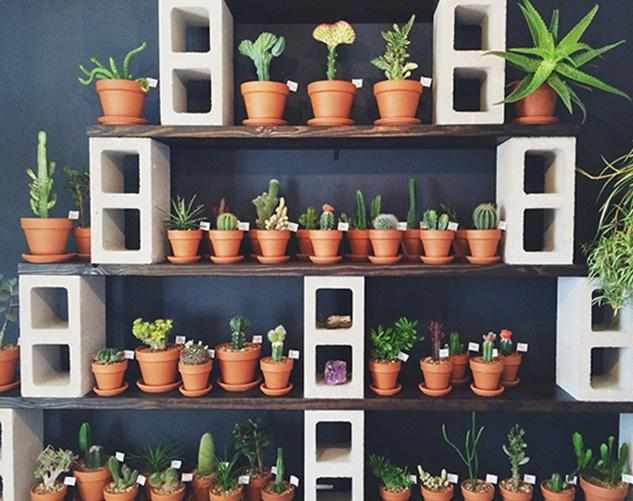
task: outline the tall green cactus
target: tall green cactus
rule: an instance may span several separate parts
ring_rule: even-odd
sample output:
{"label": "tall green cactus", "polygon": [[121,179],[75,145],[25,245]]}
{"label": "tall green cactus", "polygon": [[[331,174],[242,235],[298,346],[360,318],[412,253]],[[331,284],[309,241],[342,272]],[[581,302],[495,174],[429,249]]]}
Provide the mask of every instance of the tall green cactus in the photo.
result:
{"label": "tall green cactus", "polygon": [[454,331],[449,334],[449,340],[448,345],[450,357],[451,356],[464,354],[464,345],[461,341],[459,332]]}
{"label": "tall green cactus", "polygon": [[257,216],[256,224],[259,229],[266,229],[266,221],[272,216],[279,201],[278,197],[279,181],[275,179],[271,179],[269,182],[269,187],[267,192],[264,192],[252,201],[256,208]]}
{"label": "tall green cactus", "polygon": [[353,229],[362,230],[367,230],[367,213],[363,194],[360,190],[356,190],[356,214],[353,220]]}
{"label": "tall green cactus", "polygon": [[223,231],[233,231],[237,229],[239,222],[236,216],[231,213],[225,212],[218,215],[216,222],[216,226],[218,230]]}
{"label": "tall green cactus", "polygon": [[136,484],[139,474],[137,470],[132,470],[125,464],[121,467],[118,460],[113,456],[108,459],[108,466],[112,476],[115,486],[115,490],[118,492],[124,492],[129,490]]}
{"label": "tall green cactus", "polygon": [[278,448],[277,451],[276,465],[275,480],[271,483],[270,490],[274,493],[280,495],[284,493],[287,489],[286,484],[284,480],[284,473],[285,475],[284,466],[283,452],[282,448]]}
{"label": "tall green cactus", "polygon": [[473,224],[477,230],[492,230],[497,228],[498,218],[496,205],[491,203],[484,203],[476,207],[473,212]]}
{"label": "tall green cactus", "polygon": [[334,208],[330,204],[325,204],[322,208],[323,211],[320,218],[320,230],[334,230],[335,226]]}
{"label": "tall green cactus", "polygon": [[52,193],[53,177],[56,167],[55,162],[47,162],[47,135],[45,131],[39,131],[38,136],[37,159],[37,176],[32,169],[25,170],[31,181],[29,185],[30,199],[30,205],[31,209],[35,215],[41,218],[49,218],[49,210],[56,206],[57,198],[56,194]]}
{"label": "tall green cactus", "polygon": [[416,183],[414,178],[410,178],[408,182],[408,194],[409,206],[407,216],[407,226],[408,230],[413,230],[417,229],[418,223],[417,200],[417,196]]}
{"label": "tall green cactus", "polygon": [[372,226],[374,221],[381,213],[381,195],[376,195],[376,197],[371,201],[370,208],[370,224],[372,224]]}
{"label": "tall green cactus", "polygon": [[240,315],[232,318],[229,323],[232,335],[232,349],[236,351],[243,349],[245,341],[245,334],[250,326],[250,320],[245,316]]}
{"label": "tall green cactus", "polygon": [[301,228],[308,230],[312,230],[317,229],[318,218],[315,207],[308,207],[304,213],[299,216],[298,222]]}
{"label": "tall green cactus", "polygon": [[209,433],[204,433],[200,439],[198,451],[197,470],[198,475],[204,477],[208,477],[214,472],[215,458],[215,449],[213,436]]}
{"label": "tall green cactus", "polygon": [[92,442],[91,429],[89,423],[85,422],[80,426],[79,435],[79,448],[82,454],[84,466],[89,469],[98,469],[104,466],[106,462],[106,455],[103,447],[99,445],[93,445]]}
{"label": "tall green cactus", "polygon": [[254,42],[250,40],[243,40],[239,45],[238,49],[241,54],[250,58],[253,62],[256,68],[257,76],[259,81],[270,81],[269,69],[273,58],[278,57],[284,52],[286,42],[284,36],[279,36],[269,32],[262,32]]}

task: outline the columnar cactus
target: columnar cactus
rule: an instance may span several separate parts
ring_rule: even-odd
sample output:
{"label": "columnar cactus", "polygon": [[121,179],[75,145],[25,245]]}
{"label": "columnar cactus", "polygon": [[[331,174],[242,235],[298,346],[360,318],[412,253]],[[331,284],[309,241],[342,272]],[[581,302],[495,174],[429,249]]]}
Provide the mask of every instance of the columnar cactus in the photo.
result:
{"label": "columnar cactus", "polygon": [[490,332],[483,336],[482,351],[482,355],[484,362],[492,362],[494,358],[493,355],[496,337],[497,337],[496,333]]}
{"label": "columnar cactus", "polygon": [[320,219],[320,230],[334,230],[335,226],[334,208],[330,204],[325,204],[322,208],[322,213]]}
{"label": "columnar cactus", "polygon": [[284,197],[280,197],[279,204],[276,209],[274,214],[271,215],[265,222],[265,229],[271,231],[282,231],[288,229],[288,215],[287,217],[288,209],[286,206]]}
{"label": "columnar cactus", "polygon": [[215,456],[214,437],[209,433],[204,433],[200,439],[198,451],[197,469],[197,473],[199,476],[206,477],[210,476],[214,472]]}
{"label": "columnar cactus", "polygon": [[47,140],[47,135],[45,131],[39,131],[38,136],[37,159],[37,176],[32,169],[26,169],[27,175],[32,179],[29,185],[30,199],[30,206],[34,214],[41,218],[49,218],[49,210],[56,206],[57,198],[56,194],[52,193],[53,177],[56,167],[55,162],[48,162],[46,146]]}
{"label": "columnar cactus", "polygon": [[274,362],[280,362],[283,357],[283,353],[284,343],[287,333],[287,332],[283,325],[279,325],[274,329],[269,331],[267,335],[268,339],[271,342],[272,352],[271,356]]}
{"label": "columnar cactus", "polygon": [[492,230],[497,228],[498,218],[496,205],[491,203],[484,203],[476,207],[473,212],[473,224],[477,230]]}
{"label": "columnar cactus", "polygon": [[501,354],[505,356],[511,356],[514,352],[514,345],[512,339],[512,332],[507,329],[502,329],[499,336],[500,337],[499,348]]}
{"label": "columnar cactus", "polygon": [[374,229],[379,230],[397,230],[398,220],[395,215],[389,214],[379,214],[373,221],[373,225]]}
{"label": "columnar cactus", "polygon": [[269,187],[267,192],[264,192],[252,201],[256,208],[257,216],[256,224],[259,229],[266,229],[266,221],[272,216],[279,201],[277,196],[279,188],[279,181],[275,179],[271,179],[269,182]]}
{"label": "columnar cactus", "polygon": [[308,230],[312,230],[317,229],[317,224],[318,220],[316,210],[314,207],[308,207],[304,213],[299,216],[298,222],[301,228]]}
{"label": "columnar cactus", "polygon": [[245,316],[240,315],[232,318],[229,323],[232,335],[232,350],[238,351],[244,348],[245,338],[246,332],[250,326],[250,320]]}
{"label": "columnar cactus", "polygon": [[449,343],[448,341],[449,354],[452,356],[456,355],[460,355],[464,353],[464,344],[460,340],[460,333],[454,331],[449,334]]}
{"label": "columnar cactus", "polygon": [[435,362],[440,360],[440,351],[442,344],[442,342],[446,336],[446,334],[443,330],[443,324],[437,321],[433,321],[429,323],[428,329],[431,337],[432,347],[432,358]]}
{"label": "columnar cactus", "polygon": [[254,42],[250,40],[243,40],[239,45],[238,49],[241,54],[250,58],[253,62],[256,68],[257,76],[259,81],[270,81],[269,69],[271,62],[274,57],[278,57],[285,51],[285,38],[269,32],[262,32]]}
{"label": "columnar cactus", "polygon": [[370,208],[370,224],[372,224],[372,226],[374,221],[381,213],[381,195],[376,195],[376,197],[371,201]]}
{"label": "columnar cactus", "polygon": [[448,225],[450,221],[449,217],[446,213],[442,213],[438,218],[437,212],[433,209],[429,209],[424,212],[423,216],[423,220],[428,230],[433,230],[444,231],[448,229]]}
{"label": "columnar cactus", "polygon": [[118,460],[113,456],[108,459],[108,467],[111,473],[114,485],[114,490],[117,492],[124,492],[130,490],[136,484],[139,474],[137,470],[133,470],[124,464],[121,467]]}
{"label": "columnar cactus", "polygon": [[225,212],[217,216],[216,225],[217,229],[221,231],[233,231],[237,229],[239,222],[236,216],[231,213]]}
{"label": "columnar cactus", "polygon": [[101,445],[92,445],[91,429],[89,423],[85,422],[80,426],[79,435],[79,448],[83,457],[82,460],[85,467],[90,470],[102,468],[106,462],[106,457],[104,449]]}
{"label": "columnar cactus", "polygon": [[274,493],[279,495],[284,493],[286,490],[286,485],[284,480],[284,476],[285,472],[284,469],[283,450],[278,447],[277,452],[275,480],[271,483],[270,490]]}
{"label": "columnar cactus", "polygon": [[411,178],[408,182],[408,194],[409,206],[407,216],[407,226],[408,230],[413,230],[417,229],[418,222],[417,201],[416,184],[415,179]]}
{"label": "columnar cactus", "polygon": [[356,213],[353,219],[353,229],[362,230],[367,230],[367,213],[364,198],[362,191],[358,190],[356,192]]}

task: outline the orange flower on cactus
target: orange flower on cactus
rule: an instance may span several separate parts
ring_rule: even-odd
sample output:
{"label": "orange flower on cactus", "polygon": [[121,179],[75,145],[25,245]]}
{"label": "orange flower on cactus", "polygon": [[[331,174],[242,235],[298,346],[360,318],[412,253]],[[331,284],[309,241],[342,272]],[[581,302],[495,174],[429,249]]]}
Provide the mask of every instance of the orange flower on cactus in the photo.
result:
{"label": "orange flower on cactus", "polygon": [[500,338],[505,341],[513,339],[512,338],[512,331],[511,331],[508,329],[502,329],[500,333]]}

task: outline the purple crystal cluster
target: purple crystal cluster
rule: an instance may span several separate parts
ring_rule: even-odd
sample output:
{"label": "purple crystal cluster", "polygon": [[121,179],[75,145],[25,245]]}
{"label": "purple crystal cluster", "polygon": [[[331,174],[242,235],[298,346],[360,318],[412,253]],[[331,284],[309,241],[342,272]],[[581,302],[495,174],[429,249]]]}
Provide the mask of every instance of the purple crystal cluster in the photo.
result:
{"label": "purple crystal cluster", "polygon": [[343,384],[347,382],[347,365],[345,361],[337,360],[330,360],[325,363],[324,374],[324,380],[325,384],[333,386]]}

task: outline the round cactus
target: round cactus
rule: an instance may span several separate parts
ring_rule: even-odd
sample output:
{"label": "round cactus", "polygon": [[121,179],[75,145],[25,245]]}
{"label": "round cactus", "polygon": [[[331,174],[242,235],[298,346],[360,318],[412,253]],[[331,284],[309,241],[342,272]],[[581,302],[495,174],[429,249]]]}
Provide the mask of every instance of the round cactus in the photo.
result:
{"label": "round cactus", "polygon": [[218,230],[224,231],[228,231],[237,230],[239,222],[236,216],[230,213],[226,212],[221,214],[217,217],[216,224]]}
{"label": "round cactus", "polygon": [[473,213],[473,221],[474,225],[477,230],[492,230],[497,228],[497,208],[495,204],[489,203],[484,203],[476,207]]}
{"label": "round cactus", "polygon": [[320,218],[320,230],[333,230],[335,225],[334,209],[330,204],[325,204],[322,208],[323,211]]}
{"label": "round cactus", "polygon": [[379,230],[396,230],[398,225],[398,219],[394,215],[390,214],[380,214],[374,219],[373,223],[374,229]]}

